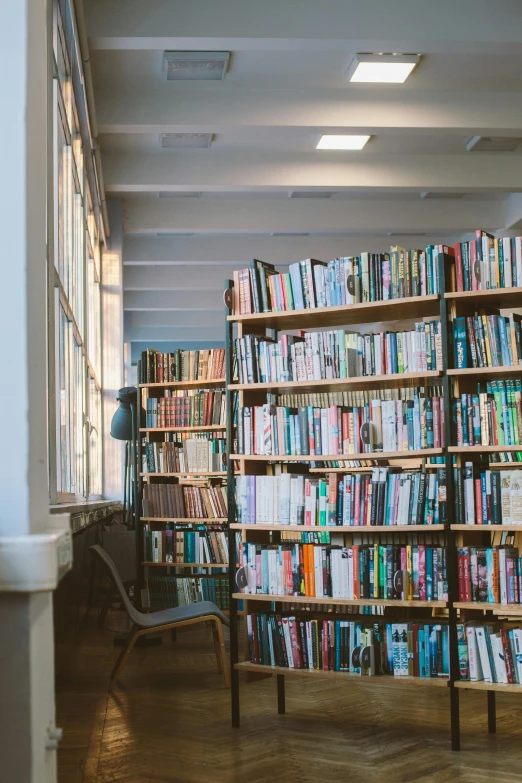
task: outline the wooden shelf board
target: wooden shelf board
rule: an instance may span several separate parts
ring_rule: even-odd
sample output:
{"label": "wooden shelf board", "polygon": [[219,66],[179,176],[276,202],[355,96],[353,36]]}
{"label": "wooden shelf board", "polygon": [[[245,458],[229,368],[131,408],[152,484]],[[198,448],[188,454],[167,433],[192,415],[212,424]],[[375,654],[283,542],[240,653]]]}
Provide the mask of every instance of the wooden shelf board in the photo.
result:
{"label": "wooden shelf board", "polygon": [[328,379],[301,381],[277,382],[242,384],[231,384],[228,389],[240,391],[259,391],[263,390],[284,392],[285,390],[294,391],[295,393],[320,391],[324,392],[335,391],[345,388],[360,389],[370,389],[381,386],[390,387],[414,386],[425,385],[422,381],[432,381],[442,376],[441,370],[416,373],[410,373],[355,377],[338,379]]}
{"label": "wooden shelf board", "polygon": [[152,432],[188,432],[211,431],[222,431],[226,430],[226,425],[200,425],[202,426],[168,427],[140,428],[140,430],[138,431],[147,433]]}
{"label": "wooden shelf board", "polygon": [[191,523],[198,524],[227,522],[229,517],[209,518],[183,518],[177,517],[173,518],[149,517],[141,517],[141,521],[146,522],[164,522]]}
{"label": "wooden shelf board", "polygon": [[513,524],[504,525],[504,524],[497,525],[455,524],[450,526],[452,530],[461,531],[487,531],[489,532],[506,531],[522,532],[522,524],[517,525]]}
{"label": "wooden shelf board", "polygon": [[226,385],[226,378],[214,379],[186,381],[145,383],[139,384],[139,388],[162,388],[179,389],[181,390],[194,388],[224,386]]}
{"label": "wooden shelf board", "polygon": [[451,453],[467,454],[465,453],[489,453],[516,452],[522,452],[522,444],[505,446],[449,446],[448,451]]}
{"label": "wooden shelf board", "polygon": [[454,602],[453,606],[458,609],[467,609],[481,611],[491,611],[497,614],[503,614],[522,615],[522,604],[505,604],[469,602]]}
{"label": "wooden shelf board", "polygon": [[239,530],[256,530],[282,532],[340,532],[371,533],[375,532],[384,533],[413,532],[424,532],[443,531],[446,529],[444,525],[439,524],[435,525],[406,525],[384,526],[315,526],[291,525],[249,524],[231,523],[229,528]]}
{"label": "wooden shelf board", "polygon": [[[345,455],[255,455],[231,454],[229,459],[243,461],[270,461],[274,462],[289,461],[319,461],[324,462],[333,461],[337,461],[344,458],[347,459],[402,459],[416,457],[443,455],[443,448],[433,448],[431,449],[426,449],[406,451],[361,453]],[[349,473],[349,468],[345,470]],[[522,447],[516,447],[522,450]]]}
{"label": "wooden shelf board", "polygon": [[410,319],[433,315],[439,315],[439,295],[430,295],[422,297],[416,297],[338,306],[278,312],[246,314],[236,314],[229,316],[227,320],[249,326],[282,329],[299,329],[349,325],[360,323],[383,322],[394,320]]}
{"label": "wooden shelf board", "polygon": [[511,692],[519,694],[522,693],[522,685],[518,684],[487,683],[483,681],[471,682],[473,681],[457,681],[454,683],[456,688],[470,690],[492,691],[505,692]]}
{"label": "wooden shelf board", "polygon": [[148,478],[163,477],[191,477],[222,476],[227,476],[227,471],[200,471],[198,472],[141,472],[139,476]]}
{"label": "wooden shelf board", "polygon": [[208,568],[228,568],[228,563],[225,564],[221,563],[214,564],[204,563],[196,563],[162,562],[157,562],[145,561],[141,563],[142,566],[157,567],[175,567]]}
{"label": "wooden shelf board", "polygon": [[447,688],[449,680],[445,678],[424,678],[409,676],[396,676],[387,675],[363,676],[347,671],[335,671],[331,670],[327,671],[310,669],[292,669],[284,667],[256,664],[246,661],[235,664],[234,668],[239,671],[246,671],[273,674],[282,674],[286,676],[315,677],[323,677],[336,679],[349,678],[352,682],[364,683],[368,684],[369,682],[386,685],[390,684],[424,686],[422,685]]}
{"label": "wooden shelf board", "polygon": [[299,604],[324,604],[358,606],[386,606],[428,608],[443,608],[447,607],[447,601],[442,601],[401,600],[399,599],[366,599],[367,598],[354,599],[323,597],[293,596],[282,596],[266,594],[257,594],[233,593],[232,597],[238,600],[257,601],[266,601]]}
{"label": "wooden shelf board", "polygon": [[480,307],[481,305],[496,306],[503,308],[518,307],[522,306],[522,287],[515,287],[513,288],[491,289],[478,291],[450,292],[445,294],[445,298],[466,304],[475,305]]}
{"label": "wooden shelf board", "polygon": [[490,377],[493,378],[500,376],[522,376],[522,365],[517,365],[513,366],[490,367],[476,368],[448,369],[447,374],[454,377],[479,376],[482,378],[486,379]]}
{"label": "wooden shelf board", "polygon": [[499,470],[518,469],[522,469],[522,462],[507,462],[497,463],[489,462],[489,470]]}

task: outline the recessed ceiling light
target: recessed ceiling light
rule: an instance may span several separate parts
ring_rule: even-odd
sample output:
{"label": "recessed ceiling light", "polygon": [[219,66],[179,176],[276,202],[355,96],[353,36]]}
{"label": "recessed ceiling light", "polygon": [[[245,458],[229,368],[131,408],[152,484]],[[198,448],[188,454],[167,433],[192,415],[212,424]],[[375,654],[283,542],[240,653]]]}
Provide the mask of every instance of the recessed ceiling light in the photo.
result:
{"label": "recessed ceiling light", "polygon": [[468,139],[466,143],[466,150],[472,152],[511,152],[516,150],[522,141],[521,137],[489,137],[476,135]]}
{"label": "recessed ceiling light", "polygon": [[404,83],[420,59],[420,55],[398,54],[356,54],[349,67],[347,73],[348,80],[352,82],[375,83]]}
{"label": "recessed ceiling light", "polygon": [[213,139],[213,134],[209,133],[165,133],[160,136],[162,148],[187,148],[191,149],[196,148],[209,148]]}
{"label": "recessed ceiling light", "polygon": [[229,52],[199,52],[193,51],[181,52],[165,51],[164,56],[164,73],[167,80],[223,80],[229,63],[230,56]]}
{"label": "recessed ceiling light", "polygon": [[315,149],[342,150],[361,150],[370,138],[370,135],[322,135]]}
{"label": "recessed ceiling light", "polygon": [[326,199],[330,198],[333,194],[332,192],[322,191],[294,191],[289,193],[289,198],[296,199]]}

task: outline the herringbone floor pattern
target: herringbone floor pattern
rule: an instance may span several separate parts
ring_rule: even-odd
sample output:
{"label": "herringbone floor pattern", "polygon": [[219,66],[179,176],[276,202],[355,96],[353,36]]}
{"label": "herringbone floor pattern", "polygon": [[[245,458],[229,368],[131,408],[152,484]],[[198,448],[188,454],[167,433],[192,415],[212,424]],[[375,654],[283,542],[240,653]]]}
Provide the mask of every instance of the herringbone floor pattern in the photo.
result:
{"label": "herringbone floor pattern", "polygon": [[[277,716],[275,679],[271,678],[241,686],[242,727],[238,730],[230,727],[229,694],[216,670],[212,639],[203,629],[178,634],[176,644],[166,635],[161,646],[134,651],[112,696],[107,693],[108,676],[118,649],[112,645],[113,633],[92,628],[84,632],[68,677],[58,685],[57,724],[65,730],[59,753],[59,783],[276,783],[407,783],[411,781],[481,783],[522,783],[522,697],[499,695],[497,699],[498,734],[487,735],[486,694],[461,693],[462,751],[454,754],[449,747],[449,698],[445,690],[365,684],[350,688],[350,683],[287,680],[287,715]],[[109,626],[116,627],[120,616],[109,615]]]}

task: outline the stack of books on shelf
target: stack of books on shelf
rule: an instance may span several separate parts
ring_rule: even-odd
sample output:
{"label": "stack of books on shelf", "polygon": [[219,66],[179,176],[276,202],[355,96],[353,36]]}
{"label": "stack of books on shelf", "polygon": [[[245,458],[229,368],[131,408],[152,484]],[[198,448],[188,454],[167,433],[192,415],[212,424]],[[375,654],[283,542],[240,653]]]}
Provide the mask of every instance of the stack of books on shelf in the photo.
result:
{"label": "stack of books on shelf", "polygon": [[138,383],[144,384],[151,383],[165,383],[216,380],[222,380],[225,376],[225,349],[197,350],[192,351],[179,349],[171,353],[163,353],[151,348],[141,353],[137,371]]}
{"label": "stack of books on shelf", "polygon": [[226,422],[226,396],[224,391],[175,390],[173,393],[167,390],[165,396],[160,398],[148,397],[146,411],[146,426],[152,428],[202,426],[223,426]]}
{"label": "stack of books on shelf", "polygon": [[161,531],[144,530],[144,549],[147,563],[184,563],[211,564],[215,563],[228,564],[228,540],[225,532],[209,530],[205,531],[192,531],[174,530],[168,529]]}
{"label": "stack of books on shelf", "polygon": [[318,408],[304,404],[297,409],[273,404],[270,398],[265,405],[239,407],[237,423],[237,448],[239,454],[272,456],[305,455],[317,456],[383,452],[406,451],[444,447],[444,420],[442,391],[438,387],[424,388],[419,387],[408,389],[344,392],[349,404]]}
{"label": "stack of books on shelf", "polygon": [[423,472],[397,471],[389,467],[375,467],[367,473],[348,474],[340,477],[336,474],[330,474],[328,480],[288,473],[272,476],[257,475],[236,477],[236,510],[238,523],[245,524],[301,525],[306,526],[347,526],[360,527],[446,524],[446,469],[442,467],[429,473]]}
{"label": "stack of books on shelf", "polygon": [[355,257],[338,258],[326,263],[313,259],[306,259],[290,265],[287,273],[278,274],[273,264],[253,259],[249,267],[234,273],[234,286],[238,294],[238,314],[299,310],[398,299],[407,297],[431,295],[439,292],[438,267],[434,260],[442,252],[452,255],[454,250],[445,246],[430,246],[424,251],[392,247],[389,253],[376,254],[365,252]]}
{"label": "stack of books on shelf", "polygon": [[158,609],[184,606],[202,601],[210,601],[216,604],[221,610],[225,611],[229,609],[228,576],[219,577],[211,576],[207,577],[199,576],[199,578],[149,575],[148,579],[150,602],[151,606]]}
{"label": "stack of books on shelf", "polygon": [[204,472],[217,472],[226,470],[226,441],[224,437],[206,438],[193,437],[184,439],[180,444],[170,442],[146,442],[143,455],[143,472],[151,474],[157,473]]}
{"label": "stack of books on shelf", "polygon": [[487,314],[482,309],[477,315],[465,317],[456,317],[453,322],[454,331],[455,361],[457,369],[472,367],[477,368],[502,367],[516,366],[522,363],[522,347],[520,322],[521,316],[513,313],[503,316],[495,314]]}
{"label": "stack of books on shelf", "polygon": [[522,604],[522,559],[517,548],[506,544],[492,547],[472,547],[464,546],[458,548],[458,572],[459,600],[465,602],[475,602],[483,604]]}
{"label": "stack of books on shelf", "polygon": [[467,242],[456,243],[454,248],[456,287],[458,292],[517,287],[522,285],[522,237],[510,238],[496,238],[484,231],[477,230],[475,239]]}
{"label": "stack of books on shelf", "polygon": [[143,485],[143,499],[142,503],[143,517],[147,518],[196,519],[204,519],[223,518],[227,516],[227,502],[226,487],[205,487],[183,486],[172,484],[160,484],[148,483]]}
{"label": "stack of books on shelf", "polygon": [[285,545],[263,545],[244,542],[240,566],[247,582],[242,589],[247,595],[265,594],[277,596],[303,596],[316,598],[400,600],[448,601],[446,549],[444,547],[420,545],[387,545],[321,546],[305,544]]}
{"label": "stack of books on shelf", "polygon": [[522,472],[518,470],[502,471],[483,469],[471,462],[466,462],[464,468],[455,468],[455,520],[457,524],[480,525],[522,525]]}
{"label": "stack of books on shelf", "polygon": [[479,386],[476,394],[463,393],[454,403],[455,415],[456,442],[458,446],[510,446],[522,444],[522,381],[518,379],[489,381],[485,385],[487,390],[482,392]]}
{"label": "stack of books on shelf", "polygon": [[377,334],[363,334],[342,330],[315,332],[305,332],[302,336],[283,335],[276,341],[250,334],[236,340],[236,354],[238,358],[239,379],[240,383],[308,381],[422,372],[442,369],[442,346],[440,321],[418,322],[413,330],[401,332],[384,332]]}
{"label": "stack of books on shelf", "polygon": [[427,678],[449,678],[449,633],[447,625],[422,623],[393,623],[375,622],[370,625],[344,620],[307,620],[299,617],[274,614],[249,613],[246,617],[250,659],[251,663],[295,669],[310,669],[326,671],[340,671],[363,676],[385,675]]}
{"label": "stack of books on shelf", "polygon": [[503,627],[497,624],[484,625],[474,624],[459,626],[459,645],[460,679],[475,682],[511,684],[522,684],[522,627]]}

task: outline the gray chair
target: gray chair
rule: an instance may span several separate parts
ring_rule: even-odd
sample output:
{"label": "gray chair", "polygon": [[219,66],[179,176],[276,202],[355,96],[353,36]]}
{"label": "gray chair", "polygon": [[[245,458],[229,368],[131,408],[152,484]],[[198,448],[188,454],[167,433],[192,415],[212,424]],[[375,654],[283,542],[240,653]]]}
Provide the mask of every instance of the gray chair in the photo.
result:
{"label": "gray chair", "polygon": [[132,626],[123,647],[111,673],[109,691],[113,688],[115,681],[122,668],[138,637],[154,633],[161,632],[197,623],[211,622],[212,626],[218,671],[223,674],[226,687],[230,687],[230,674],[223,633],[223,624],[229,627],[229,620],[213,602],[204,601],[189,605],[150,613],[143,613],[139,611],[131,604],[114,563],[107,553],[98,545],[93,545],[89,549],[102,563],[109,577],[119,594],[126,611],[132,622]]}

